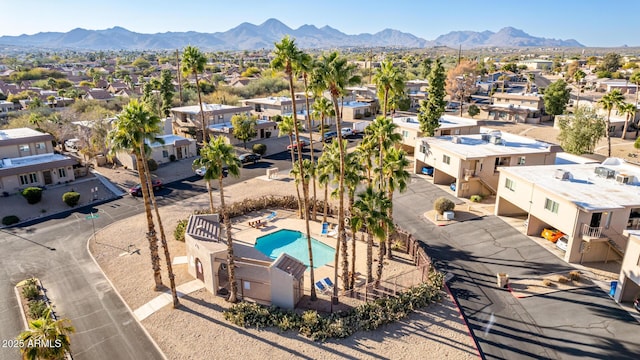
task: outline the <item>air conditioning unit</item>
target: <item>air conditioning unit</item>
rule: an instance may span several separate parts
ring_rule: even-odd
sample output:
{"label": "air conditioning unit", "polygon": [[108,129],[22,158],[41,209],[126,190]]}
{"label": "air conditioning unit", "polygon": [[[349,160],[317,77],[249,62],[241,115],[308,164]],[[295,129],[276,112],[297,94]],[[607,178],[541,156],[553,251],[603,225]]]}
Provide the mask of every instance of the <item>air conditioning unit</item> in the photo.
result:
{"label": "air conditioning unit", "polygon": [[454,143],[457,144],[461,143],[461,139],[457,136],[452,136],[451,140],[453,144]]}
{"label": "air conditioning unit", "polygon": [[498,145],[502,144],[502,138],[499,136],[491,136],[490,140],[488,141],[492,144]]}
{"label": "air conditioning unit", "polygon": [[605,178],[610,179],[615,177],[615,171],[605,167],[599,166],[597,167],[596,167],[594,171],[597,176]]}
{"label": "air conditioning unit", "polygon": [[570,172],[562,169],[557,169],[554,173],[554,178],[562,180],[569,180],[571,176]]}
{"label": "air conditioning unit", "polygon": [[626,174],[624,174],[620,173],[622,174],[618,174],[615,176],[615,180],[617,183],[624,184],[628,184],[632,182],[632,177]]}
{"label": "air conditioning unit", "polygon": [[481,134],[481,139],[484,141],[489,141],[491,137],[491,135],[489,134]]}

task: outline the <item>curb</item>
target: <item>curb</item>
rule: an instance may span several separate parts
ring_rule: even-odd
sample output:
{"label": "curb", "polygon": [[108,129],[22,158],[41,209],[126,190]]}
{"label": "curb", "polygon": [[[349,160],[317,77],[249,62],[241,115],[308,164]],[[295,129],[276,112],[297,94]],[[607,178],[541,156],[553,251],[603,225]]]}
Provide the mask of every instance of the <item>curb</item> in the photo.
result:
{"label": "curb", "polygon": [[448,295],[455,305],[462,320],[467,330],[470,337],[473,341],[477,354],[480,359],[485,359],[485,358],[480,351],[480,347],[478,341],[471,331],[469,325],[465,316],[463,312],[461,311],[459,302],[452,294],[446,282],[443,285]]}
{"label": "curb", "polygon": [[[93,236],[88,238],[86,245],[86,249],[88,254],[103,276],[109,284],[123,304],[135,322],[137,322],[143,332],[147,337],[162,356],[163,360],[169,360],[158,344],[143,325],[137,318],[127,302],[124,299],[109,278],[104,272],[91,252],[89,248],[90,241]],[[98,229],[98,233],[112,225],[117,224],[117,222],[108,225],[99,230]]]}

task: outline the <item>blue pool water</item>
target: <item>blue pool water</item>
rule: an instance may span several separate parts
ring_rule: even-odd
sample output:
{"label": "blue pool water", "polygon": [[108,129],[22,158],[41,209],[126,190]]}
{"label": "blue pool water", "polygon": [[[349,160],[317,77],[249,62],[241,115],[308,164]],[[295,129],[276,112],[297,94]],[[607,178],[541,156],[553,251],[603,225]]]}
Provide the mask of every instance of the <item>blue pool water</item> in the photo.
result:
{"label": "blue pool water", "polygon": [[[308,245],[306,237],[302,232],[284,229],[267,235],[257,238],[254,247],[272,259],[276,259],[281,253],[285,253],[299,260],[309,267]],[[311,239],[314,264],[314,268],[320,267],[334,260],[335,250],[331,247],[313,238]]]}

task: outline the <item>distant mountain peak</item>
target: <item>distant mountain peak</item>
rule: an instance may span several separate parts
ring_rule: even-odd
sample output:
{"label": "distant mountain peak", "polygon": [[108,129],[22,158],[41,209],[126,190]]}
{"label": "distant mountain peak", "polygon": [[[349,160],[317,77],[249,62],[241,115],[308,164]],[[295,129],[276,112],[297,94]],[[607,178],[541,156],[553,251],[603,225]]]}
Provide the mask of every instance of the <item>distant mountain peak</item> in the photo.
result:
{"label": "distant mountain peak", "polygon": [[270,18],[259,25],[244,22],[235,27],[224,32],[202,33],[192,31],[184,32],[168,32],[152,34],[136,33],[119,26],[103,30],[90,30],[76,28],[66,33],[51,32],[16,36],[0,36],[0,44],[55,49],[65,48],[103,50],[177,49],[193,43],[205,50],[250,50],[271,47],[285,35],[293,37],[300,48],[331,48],[348,46],[353,47],[393,47],[420,48],[432,46],[447,46],[452,48],[496,47],[521,47],[526,46],[545,47],[549,46],[558,47],[582,47],[583,45],[574,40],[559,40],[534,37],[519,29],[512,27],[505,27],[495,33],[487,30],[482,32],[470,31],[454,31],[438,37],[431,42],[411,34],[394,29],[384,29],[374,34],[367,33],[348,35],[328,25],[319,28],[314,25],[306,24],[294,30],[276,18]]}

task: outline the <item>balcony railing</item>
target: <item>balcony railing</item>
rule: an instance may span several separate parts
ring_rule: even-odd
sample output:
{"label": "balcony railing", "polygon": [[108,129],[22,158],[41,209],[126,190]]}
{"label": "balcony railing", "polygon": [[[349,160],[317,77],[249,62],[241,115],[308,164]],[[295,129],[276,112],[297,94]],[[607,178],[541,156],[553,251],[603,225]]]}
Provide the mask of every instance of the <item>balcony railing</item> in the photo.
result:
{"label": "balcony railing", "polygon": [[602,234],[602,227],[593,227],[588,225],[590,224],[583,223],[582,225],[582,229],[581,233],[583,236],[587,236],[593,238],[600,238]]}
{"label": "balcony railing", "polygon": [[474,170],[470,169],[464,169],[464,176],[465,180],[469,180],[469,178],[471,178],[475,176],[475,174]]}

